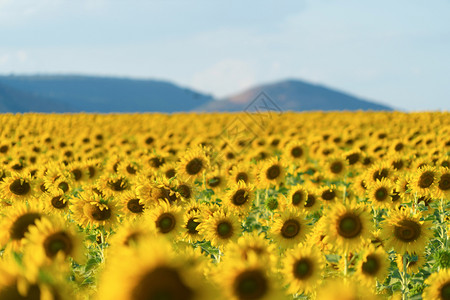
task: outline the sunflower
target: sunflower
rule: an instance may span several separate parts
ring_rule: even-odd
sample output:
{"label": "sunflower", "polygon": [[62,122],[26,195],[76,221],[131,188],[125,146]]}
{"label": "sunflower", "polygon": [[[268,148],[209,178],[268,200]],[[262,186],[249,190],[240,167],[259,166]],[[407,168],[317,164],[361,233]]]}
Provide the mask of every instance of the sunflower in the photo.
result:
{"label": "sunflower", "polygon": [[125,192],[130,190],[130,184],[129,180],[126,175],[118,174],[110,174],[108,175],[104,175],[100,177],[97,181],[96,186],[99,190],[101,190],[106,197],[110,197],[112,196],[116,197]]}
{"label": "sunflower", "polygon": [[84,167],[84,163],[80,162],[71,162],[67,167],[67,168],[72,175],[73,180],[76,185],[80,185],[82,181],[86,181],[89,177],[89,171],[85,168]]}
{"label": "sunflower", "polygon": [[229,211],[226,207],[222,207],[217,210],[211,214],[204,210],[201,220],[201,224],[197,227],[199,232],[205,237],[205,239],[210,241],[212,245],[218,247],[222,247],[231,241],[235,241],[239,236],[241,232],[241,225],[236,217],[230,209]]}
{"label": "sunflower", "polygon": [[366,183],[369,184],[374,183],[378,180],[380,180],[384,178],[392,178],[394,174],[394,172],[391,167],[387,162],[382,162],[374,165],[367,170],[365,174],[366,174]]}
{"label": "sunflower", "polygon": [[360,282],[366,285],[370,288],[375,287],[377,281],[382,283],[387,276],[390,263],[389,258],[386,252],[382,247],[376,248],[372,245],[367,248],[361,253],[361,258],[355,267],[356,271],[356,275]]}
{"label": "sunflower", "polygon": [[206,184],[207,188],[214,190],[215,192],[216,193],[227,187],[227,177],[223,172],[218,169],[216,169],[206,174]]}
{"label": "sunflower", "polygon": [[237,184],[232,185],[222,199],[224,204],[225,204],[231,209],[237,211],[240,215],[244,214],[249,211],[253,202],[255,198],[254,186],[250,184],[247,184],[240,180]]}
{"label": "sunflower", "polygon": [[136,247],[125,249],[127,251],[118,251],[114,256],[112,255],[100,280],[98,287],[97,299],[106,300],[120,299],[124,300],[145,299],[172,299],[176,300],[187,299],[205,300],[214,298],[211,288],[203,279],[203,276],[197,272],[195,266],[189,265],[184,256],[176,256],[169,245],[164,240],[156,239],[150,239],[140,242]]}
{"label": "sunflower", "polygon": [[395,182],[395,186],[394,188],[402,200],[402,202],[409,202],[413,200],[414,199],[414,195],[411,191],[410,186],[411,178],[409,175],[405,175],[398,178]]}
{"label": "sunflower", "polygon": [[285,166],[283,161],[278,158],[272,158],[260,164],[258,175],[258,179],[261,187],[269,187],[272,185],[278,186],[284,180],[285,172]]}
{"label": "sunflower", "polygon": [[209,164],[210,166],[209,160],[205,153],[205,149],[201,147],[197,147],[187,151],[181,159],[177,167],[177,173],[186,176],[190,181],[202,175],[203,172],[209,169]]}
{"label": "sunflower", "polygon": [[275,245],[268,240],[262,232],[258,233],[254,231],[250,233],[244,233],[236,242],[232,242],[227,245],[225,249],[226,257],[225,255],[224,260],[247,260],[251,255],[255,255],[259,261],[264,261],[268,270],[275,266],[277,261],[277,257],[275,254]]}
{"label": "sunflower", "polygon": [[159,235],[167,237],[169,239],[176,239],[181,232],[182,224],[182,216],[181,207],[171,205],[166,201],[162,201],[148,213],[149,222],[153,223],[156,231]]}
{"label": "sunflower", "polygon": [[126,218],[127,219],[133,219],[142,216],[146,208],[145,204],[143,202],[137,195],[135,191],[125,191],[125,192],[121,194],[118,198],[118,202],[121,203],[121,206],[123,214]]}
{"label": "sunflower", "polygon": [[429,196],[434,197],[436,193],[436,186],[438,173],[435,167],[426,166],[418,169],[410,182],[410,186],[413,194],[417,195],[419,197],[425,196]]}
{"label": "sunflower", "polygon": [[306,159],[307,154],[305,145],[303,143],[293,140],[295,141],[288,142],[283,148],[283,154],[284,158],[288,161],[291,161],[298,164],[300,162]]}
{"label": "sunflower", "polygon": [[428,286],[424,289],[423,296],[423,300],[446,300],[450,299],[450,269],[443,269],[438,272],[432,274],[424,281]]}
{"label": "sunflower", "polygon": [[355,204],[347,205],[338,203],[327,212],[323,212],[327,217],[323,220],[324,231],[326,235],[325,242],[333,245],[336,250],[341,253],[357,251],[370,239],[371,232],[373,229],[372,217],[365,206],[353,205]]}
{"label": "sunflower", "polygon": [[437,195],[435,195],[439,198],[449,198],[450,196],[450,168],[442,168],[444,167],[440,168],[439,177],[437,180]]}
{"label": "sunflower", "polygon": [[69,200],[67,195],[61,190],[58,191],[54,193],[46,193],[41,196],[40,201],[44,204],[45,208],[45,210],[49,211],[51,213],[65,213],[68,211],[69,207]]}
{"label": "sunflower", "polygon": [[342,194],[342,191],[335,185],[332,185],[328,186],[323,186],[318,189],[319,198],[324,206],[330,206],[336,203],[338,198],[340,198]]}
{"label": "sunflower", "polygon": [[310,231],[309,224],[308,226],[305,218],[305,214],[297,209],[290,208],[283,211],[274,221],[271,227],[270,231],[270,235],[274,241],[277,245],[283,248],[291,248],[299,243],[303,242]]}
{"label": "sunflower", "polygon": [[165,179],[167,178],[159,177],[153,183],[153,187],[151,190],[151,195],[154,203],[158,203],[162,201],[164,202],[168,202],[172,204],[174,203],[178,203],[181,199],[180,195],[177,191],[176,182],[172,180],[172,181]]}
{"label": "sunflower", "polygon": [[180,176],[177,176],[177,178],[175,182],[175,187],[174,189],[176,193],[178,193],[182,200],[186,201],[190,201],[194,199],[197,192],[197,190],[196,186],[189,181],[190,180],[185,179]]}
{"label": "sunflower", "polygon": [[5,177],[0,183],[0,198],[1,198],[12,204],[16,201],[23,201],[30,200],[33,196],[35,192],[34,189],[34,183],[30,175],[26,176],[22,175],[18,173],[12,173],[10,177]]}
{"label": "sunflower", "polygon": [[362,152],[359,148],[355,148],[344,153],[343,155],[349,166],[352,168],[356,167],[362,160]]}
{"label": "sunflower", "polygon": [[240,181],[244,181],[246,184],[253,183],[254,183],[255,180],[254,175],[250,168],[250,165],[247,163],[240,163],[237,165],[232,167],[232,168],[230,172],[230,181],[237,183]]}
{"label": "sunflower", "polygon": [[139,219],[136,219],[123,222],[114,235],[113,234],[109,240],[108,238],[108,243],[111,247],[106,249],[113,251],[119,249],[137,246],[139,243],[155,236],[154,224],[152,223],[143,222]]}
{"label": "sunflower", "polygon": [[[419,271],[423,266],[426,262],[425,254],[421,253],[405,253],[406,257],[405,258],[407,263],[406,268],[407,272],[418,273]],[[404,255],[397,254],[396,257],[396,262],[399,270],[402,271],[404,270]]]}
{"label": "sunflower", "polygon": [[381,231],[381,238],[385,241],[386,249],[394,248],[397,253],[400,254],[416,252],[418,253],[423,252],[429,240],[433,234],[430,221],[421,221],[421,216],[418,214],[410,214],[407,209],[400,209],[398,210],[391,210],[391,213],[389,217],[381,223],[382,230]]}
{"label": "sunflower", "polygon": [[72,223],[68,223],[61,217],[52,216],[51,218],[44,218],[36,221],[34,226],[30,226],[29,230],[25,235],[25,256],[24,260],[27,265],[28,262],[30,266],[36,265],[40,266],[45,264],[48,265],[55,261],[61,262],[66,260],[67,262],[69,257],[78,263],[83,263],[84,259],[84,250],[82,236],[78,233],[76,228]]}
{"label": "sunflower", "polygon": [[198,227],[201,223],[201,215],[199,211],[193,211],[187,212],[187,210],[184,214],[183,218],[184,220],[182,232],[182,239],[190,243],[192,243],[198,241],[203,240],[203,236],[199,233]]}
{"label": "sunflower", "polygon": [[19,300],[24,299],[49,300],[57,299],[64,300],[75,299],[76,296],[73,290],[59,278],[55,278],[57,273],[53,273],[41,271],[39,278],[36,274],[25,274],[17,264],[17,263],[9,259],[3,259],[0,263],[0,299],[5,300]]}
{"label": "sunflower", "polygon": [[45,188],[51,193],[56,193],[60,191],[64,193],[70,193],[70,192],[73,187],[73,179],[72,181],[73,175],[65,170],[61,170],[57,173],[52,173],[47,172],[44,181]]}
{"label": "sunflower", "polygon": [[91,191],[85,191],[79,194],[78,193],[78,198],[73,198],[70,204],[70,209],[73,213],[73,218],[80,226],[94,228],[101,227],[109,230],[117,225],[119,220],[118,221],[119,208],[117,204],[109,198],[110,199],[105,199],[101,196]]}
{"label": "sunflower", "polygon": [[326,171],[327,177],[331,179],[336,180],[343,178],[347,173],[348,164],[347,161],[338,156],[333,156],[329,158],[324,162],[324,170]]}
{"label": "sunflower", "polygon": [[263,262],[259,261],[257,256],[252,253],[246,260],[229,260],[223,263],[221,268],[216,274],[215,279],[225,292],[227,295],[226,299],[234,299],[238,300],[245,299],[263,300],[276,299],[283,299],[280,288],[275,279],[271,277],[266,267]]}
{"label": "sunflower", "polygon": [[2,220],[0,226],[1,229],[0,234],[0,246],[5,246],[6,245],[10,247],[14,250],[20,249],[23,244],[24,239],[26,234],[29,230],[32,225],[35,225],[36,221],[45,217],[46,216],[43,211],[39,206],[34,204],[30,205],[26,205],[24,202],[19,204],[15,204],[14,207],[4,211],[5,215]]}
{"label": "sunflower", "polygon": [[176,164],[172,162],[173,163],[168,163],[163,165],[161,169],[161,174],[163,174],[165,178],[170,179],[176,177],[177,173],[176,166]]}
{"label": "sunflower", "polygon": [[312,213],[318,211],[321,207],[321,205],[318,194],[316,189],[310,185],[307,185],[307,195],[305,203],[303,207],[308,213]]}
{"label": "sunflower", "polygon": [[325,263],[320,252],[311,247],[306,247],[302,244],[300,244],[288,252],[287,256],[283,260],[283,268],[281,272],[284,278],[285,284],[289,285],[288,292],[292,294],[303,293],[312,293],[319,284],[322,277],[322,273],[324,269]]}
{"label": "sunflower", "polygon": [[388,208],[392,206],[392,200],[391,196],[393,192],[393,185],[391,181],[387,178],[383,178],[383,179],[373,182],[369,185],[366,193],[367,197],[371,202],[374,208]]}
{"label": "sunflower", "polygon": [[302,185],[298,184],[296,186],[290,187],[290,190],[288,196],[287,194],[287,198],[289,206],[293,207],[302,208],[306,206],[306,204],[308,197],[308,192],[306,188]]}

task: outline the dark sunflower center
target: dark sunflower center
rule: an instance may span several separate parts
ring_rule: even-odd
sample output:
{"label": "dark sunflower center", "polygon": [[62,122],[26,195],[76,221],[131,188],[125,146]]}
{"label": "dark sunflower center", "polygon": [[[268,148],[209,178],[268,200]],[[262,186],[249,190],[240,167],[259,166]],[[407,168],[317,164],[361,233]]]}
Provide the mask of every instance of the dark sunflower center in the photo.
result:
{"label": "dark sunflower center", "polygon": [[386,178],[388,177],[389,173],[388,169],[382,168],[384,169],[378,170],[374,172],[372,177],[374,181],[379,180],[381,181],[381,179]]}
{"label": "dark sunflower center", "polygon": [[280,166],[276,165],[272,165],[274,166],[269,167],[267,171],[266,170],[266,175],[267,179],[272,180],[273,180],[279,177],[281,172]]}
{"label": "dark sunflower center", "polygon": [[233,234],[233,229],[232,225],[228,222],[227,221],[223,221],[217,225],[217,234],[222,238],[228,238],[232,236]]}
{"label": "dark sunflower center", "polygon": [[200,223],[195,221],[195,218],[190,218],[192,219],[189,219],[186,225],[186,229],[187,228],[189,233],[192,234],[197,234],[198,232],[197,228]]}
{"label": "dark sunflower center", "polygon": [[191,191],[190,187],[184,184],[182,184],[177,187],[177,189],[178,193],[183,197],[187,199],[189,199],[191,196]]}
{"label": "dark sunflower center", "polygon": [[127,188],[127,184],[125,180],[121,178],[113,181],[108,181],[108,186],[114,191],[122,191],[126,189]]}
{"label": "dark sunflower center", "polygon": [[296,191],[292,196],[292,203],[294,206],[298,206],[301,202],[304,197],[304,193],[301,191]]}
{"label": "dark sunflower center", "polygon": [[241,273],[237,276],[233,284],[233,290],[235,295],[238,299],[243,300],[259,299],[263,298],[268,291],[268,283],[266,278],[262,272],[258,270],[249,270]]}
{"label": "dark sunflower center", "polygon": [[159,190],[160,194],[158,198],[161,199],[169,201],[171,203],[175,202],[177,199],[177,195],[171,191],[171,190],[167,188],[161,187]]}
{"label": "dark sunflower center", "polygon": [[434,173],[431,171],[426,171],[420,176],[418,184],[420,188],[424,188],[424,189],[429,187],[433,184],[434,180]]}
{"label": "dark sunflower center", "polygon": [[446,282],[445,285],[444,283],[440,289],[439,293],[441,297],[440,299],[445,300],[450,300],[450,282]]}
{"label": "dark sunflower center", "polygon": [[404,165],[402,160],[396,160],[398,161],[394,161],[392,164],[393,168],[396,170],[401,170],[403,168],[403,164]]}
{"label": "dark sunflower center", "polygon": [[202,169],[203,168],[203,164],[202,160],[198,158],[193,158],[186,166],[186,170],[189,175],[195,175],[199,173]]}
{"label": "dark sunflower center", "polygon": [[139,232],[134,232],[130,234],[125,238],[124,244],[125,246],[129,246],[138,242],[139,238],[141,237],[141,233]]}
{"label": "dark sunflower center", "polygon": [[127,173],[128,173],[132,175],[136,174],[137,170],[132,165],[128,165],[126,168]]}
{"label": "dark sunflower center", "polygon": [[313,271],[313,263],[307,258],[302,258],[295,263],[293,267],[293,273],[296,278],[302,280],[309,278],[312,275]]}
{"label": "dark sunflower center", "polygon": [[440,178],[440,179],[438,183],[438,188],[443,191],[446,191],[450,189],[450,174],[443,174]]}
{"label": "dark sunflower center", "polygon": [[165,266],[161,266],[153,269],[145,274],[131,291],[131,299],[136,300],[148,299],[149,300],[189,300],[194,298],[194,291],[188,286],[183,281],[178,271],[178,270]]}
{"label": "dark sunflower center", "polygon": [[342,163],[343,162],[337,161],[335,162],[333,162],[330,167],[330,171],[334,174],[338,174],[341,173],[344,167]]}
{"label": "dark sunflower center", "polygon": [[240,206],[244,204],[248,201],[249,197],[248,193],[244,189],[240,189],[236,191],[232,197],[232,203],[237,206]]}
{"label": "dark sunflower center", "polygon": [[305,203],[304,207],[311,207],[315,204],[316,200],[315,196],[310,194],[307,197],[307,199]]}
{"label": "dark sunflower center", "polygon": [[73,173],[74,179],[75,181],[79,181],[81,179],[82,175],[82,171],[79,169],[75,169],[73,170],[72,171],[72,175]]}
{"label": "dark sunflower center", "polygon": [[93,178],[95,176],[96,172],[96,171],[95,167],[91,166],[89,166],[88,169],[89,174],[89,178]]}
{"label": "dark sunflower center", "polygon": [[248,175],[244,172],[239,172],[236,177],[236,182],[239,182],[241,180],[245,182],[246,184],[248,181]]}
{"label": "dark sunflower center", "polygon": [[164,164],[165,163],[165,159],[163,158],[154,157],[149,160],[150,167],[151,165],[154,168],[158,168]]}
{"label": "dark sunflower center", "polygon": [[346,156],[347,161],[348,159],[349,165],[353,165],[357,163],[358,162],[360,158],[360,154],[358,153],[353,153]]}
{"label": "dark sunflower center", "polygon": [[28,231],[29,226],[35,224],[36,220],[40,219],[41,215],[38,213],[24,213],[26,214],[22,215],[15,220],[10,229],[10,233],[11,239],[15,240],[19,240],[23,238]]}
{"label": "dark sunflower center", "polygon": [[368,255],[365,262],[363,262],[362,267],[363,274],[364,273],[371,275],[376,275],[380,268],[380,263],[377,256],[375,255]]}
{"label": "dark sunflower center", "polygon": [[170,213],[162,213],[164,214],[160,215],[156,222],[157,227],[158,227],[160,232],[164,234],[169,232],[173,230],[174,229],[176,224],[176,220],[174,216]]}
{"label": "dark sunflower center", "polygon": [[41,298],[41,292],[39,286],[34,284],[29,287],[28,291],[26,296],[22,296],[19,292],[17,288],[17,283],[14,282],[13,284],[2,288],[0,291],[0,299],[5,300],[40,300]]}
{"label": "dark sunflower center", "polygon": [[410,242],[414,241],[420,237],[421,233],[421,226],[417,222],[410,220],[400,220],[394,228],[394,234],[397,239],[402,241],[403,242]]}
{"label": "dark sunflower center", "polygon": [[133,213],[142,213],[144,210],[144,205],[139,202],[139,199],[132,199],[128,201],[127,206],[128,210],[132,212]]}
{"label": "dark sunflower center", "polygon": [[29,183],[25,181],[20,179],[16,179],[10,184],[9,189],[13,194],[21,196],[28,194],[30,192],[31,188]]}
{"label": "dark sunflower center", "polygon": [[362,226],[360,218],[356,215],[351,214],[347,214],[343,216],[339,219],[338,226],[338,231],[339,235],[345,238],[354,238],[358,236],[361,232],[362,228]]}
{"label": "dark sunflower center", "polygon": [[176,174],[176,173],[175,169],[171,168],[172,169],[168,169],[165,173],[166,178],[170,179],[171,178],[175,176]]}
{"label": "dark sunflower center", "polygon": [[152,144],[154,142],[154,138],[152,137],[148,137],[147,139],[146,137],[145,143],[148,145]]}
{"label": "dark sunflower center", "polygon": [[331,190],[326,190],[322,192],[322,198],[327,201],[330,201],[334,199],[336,195],[335,191],[330,189]]}
{"label": "dark sunflower center", "polygon": [[61,182],[58,184],[58,188],[59,188],[65,193],[69,190],[69,186],[67,182]]}
{"label": "dark sunflower center", "polygon": [[386,200],[389,194],[388,193],[387,189],[384,187],[379,187],[375,192],[375,199],[378,201],[382,201]]}
{"label": "dark sunflower center", "polygon": [[281,229],[281,234],[283,237],[288,239],[296,237],[300,231],[300,224],[297,220],[291,219],[286,221],[285,221]]}
{"label": "dark sunflower center", "polygon": [[93,209],[92,214],[91,214],[93,219],[97,221],[103,221],[108,220],[111,216],[111,210],[107,207],[102,210],[97,206],[96,205]]}
{"label": "dark sunflower center", "polygon": [[219,186],[221,182],[221,178],[217,176],[216,176],[212,178],[208,181],[208,185],[213,188]]}
{"label": "dark sunflower center", "polygon": [[63,200],[63,197],[61,196],[56,196],[52,198],[51,201],[52,206],[58,209],[62,209],[66,207],[67,206],[67,202]]}
{"label": "dark sunflower center", "polygon": [[295,147],[291,149],[291,153],[292,157],[297,158],[301,157],[303,153],[303,152],[302,148],[297,146],[298,147]]}
{"label": "dark sunflower center", "polygon": [[47,257],[52,258],[56,256],[56,255],[59,251],[63,251],[65,255],[69,255],[71,253],[73,246],[72,241],[69,235],[65,232],[57,232],[47,237],[44,242],[44,247]]}

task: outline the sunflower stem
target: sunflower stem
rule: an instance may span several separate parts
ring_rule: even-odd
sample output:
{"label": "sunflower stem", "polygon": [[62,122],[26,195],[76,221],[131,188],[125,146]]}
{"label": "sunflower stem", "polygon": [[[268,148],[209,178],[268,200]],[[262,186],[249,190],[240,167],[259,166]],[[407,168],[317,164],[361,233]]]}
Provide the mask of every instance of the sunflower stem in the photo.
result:
{"label": "sunflower stem", "polygon": [[348,260],[348,251],[345,252],[345,258],[344,256],[345,261],[344,276],[347,276],[348,272],[349,261]]}
{"label": "sunflower stem", "polygon": [[401,274],[402,296],[402,300],[406,300],[407,298],[407,290],[408,286],[407,273],[407,257],[406,253],[404,253],[402,258],[403,264],[403,271],[402,269],[400,276]]}

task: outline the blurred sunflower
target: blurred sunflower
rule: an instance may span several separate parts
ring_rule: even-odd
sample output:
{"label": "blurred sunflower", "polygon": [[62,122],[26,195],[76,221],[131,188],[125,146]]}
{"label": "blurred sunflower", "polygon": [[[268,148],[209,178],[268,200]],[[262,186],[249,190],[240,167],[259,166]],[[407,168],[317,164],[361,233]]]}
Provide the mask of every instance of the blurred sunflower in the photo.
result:
{"label": "blurred sunflower", "polygon": [[418,169],[413,176],[409,185],[411,187],[412,193],[420,197],[425,196],[429,196],[434,197],[436,193],[436,186],[438,173],[435,167],[426,166]]}
{"label": "blurred sunflower", "polygon": [[246,184],[242,181],[240,181],[236,184],[232,185],[222,199],[224,204],[231,209],[241,214],[244,214],[249,211],[253,202],[255,198],[254,185]]}
{"label": "blurred sunflower", "polygon": [[290,208],[289,209],[282,211],[278,217],[274,220],[270,230],[270,235],[274,241],[277,245],[283,248],[291,248],[300,243],[304,241],[307,235],[310,231],[309,225],[307,225],[306,217],[304,213],[296,209]]}
{"label": "blurred sunflower", "polygon": [[381,223],[381,238],[385,241],[386,249],[394,248],[395,251],[399,254],[403,254],[406,252],[414,252],[418,253],[423,252],[429,240],[433,234],[431,227],[432,225],[430,221],[421,221],[421,217],[420,214],[412,214],[406,209],[400,209],[398,210],[391,210],[390,216]]}
{"label": "blurred sunflower", "polygon": [[186,176],[190,181],[202,175],[204,171],[209,169],[209,164],[210,166],[209,160],[205,153],[205,150],[201,147],[197,147],[187,151],[181,158],[177,168],[177,173]]}
{"label": "blurred sunflower", "polygon": [[370,238],[370,234],[373,229],[372,217],[365,206],[350,204],[352,205],[336,204],[336,205],[323,214],[327,216],[322,223],[326,237],[325,238],[325,242],[333,246],[340,253],[351,252],[359,250],[365,245]]}
{"label": "blurred sunflower", "polygon": [[260,167],[259,166],[258,179],[261,187],[270,187],[270,185],[278,186],[279,184],[283,182],[285,175],[285,167],[284,162],[278,158],[272,158],[267,161],[262,163]]}
{"label": "blurred sunflower", "polygon": [[432,274],[424,281],[428,286],[424,288],[423,295],[423,300],[445,300],[450,299],[450,269],[443,269],[438,272]]}
{"label": "blurred sunflower", "polygon": [[360,282],[365,285],[374,290],[377,281],[382,283],[387,276],[390,263],[389,258],[385,250],[381,247],[376,248],[372,245],[367,248],[360,254],[361,258],[355,267],[356,271],[356,275]]}
{"label": "blurred sunflower", "polygon": [[374,208],[387,208],[391,207],[393,203],[391,196],[393,192],[393,185],[391,181],[387,178],[383,178],[383,179],[373,182],[369,185],[366,193],[367,197],[371,202]]}
{"label": "blurred sunflower", "polygon": [[324,270],[325,263],[320,252],[310,247],[306,247],[304,244],[300,244],[289,251],[283,261],[283,268],[281,272],[283,275],[285,284],[289,286],[287,291],[291,294],[298,294],[305,293],[309,294],[314,292],[316,287],[319,285],[322,279],[322,274]]}
{"label": "blurred sunflower", "polygon": [[12,173],[10,177],[5,177],[0,183],[0,198],[2,198],[8,202],[12,204],[16,201],[24,201],[32,199],[34,192],[34,183],[30,175],[26,176],[22,175],[18,173]]}
{"label": "blurred sunflower", "polygon": [[175,205],[171,205],[166,201],[160,201],[156,207],[149,211],[149,222],[153,223],[156,231],[159,235],[164,236],[169,239],[174,239],[176,240],[181,233],[182,224],[183,224],[181,208]]}
{"label": "blurred sunflower", "polygon": [[212,245],[218,247],[222,247],[231,241],[235,241],[239,236],[241,232],[241,225],[236,217],[231,210],[229,210],[225,207],[221,207],[216,211],[209,215],[205,210],[201,220],[201,224],[197,227],[199,231],[205,238],[205,239],[210,241]]}

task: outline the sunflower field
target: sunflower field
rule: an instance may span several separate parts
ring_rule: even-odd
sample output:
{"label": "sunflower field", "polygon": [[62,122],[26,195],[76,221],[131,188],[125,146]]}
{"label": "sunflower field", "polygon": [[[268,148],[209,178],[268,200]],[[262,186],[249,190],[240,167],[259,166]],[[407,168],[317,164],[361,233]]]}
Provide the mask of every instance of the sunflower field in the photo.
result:
{"label": "sunflower field", "polygon": [[0,300],[31,299],[44,300],[85,299],[109,300],[248,299],[428,299],[450,299],[450,230],[449,226],[450,174],[450,114],[443,112],[410,113],[392,112],[320,112],[298,113],[281,113],[185,114],[0,114]]}

